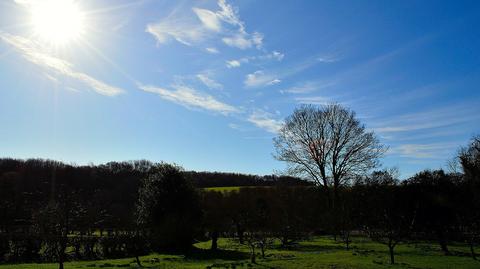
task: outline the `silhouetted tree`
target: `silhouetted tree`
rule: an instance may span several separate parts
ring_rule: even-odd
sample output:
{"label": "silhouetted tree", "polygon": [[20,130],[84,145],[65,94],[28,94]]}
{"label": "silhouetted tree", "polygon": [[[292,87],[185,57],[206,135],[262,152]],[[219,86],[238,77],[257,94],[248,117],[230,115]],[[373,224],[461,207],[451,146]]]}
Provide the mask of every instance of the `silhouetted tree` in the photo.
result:
{"label": "silhouetted tree", "polygon": [[324,106],[304,105],[296,109],[293,114],[286,118],[285,123],[274,140],[276,151],[276,158],[287,163],[287,173],[308,178],[325,188],[328,192],[333,191],[329,196],[329,200],[332,216],[331,220],[335,232],[338,228],[338,219],[335,205],[338,201],[339,188],[346,183],[349,179],[358,174],[364,174],[371,169],[377,166],[379,158],[383,155],[386,149],[379,141],[373,132],[366,129],[356,117],[354,112],[338,104],[332,104]]}
{"label": "silhouetted tree", "polygon": [[278,187],[270,189],[271,195],[268,200],[270,207],[271,228],[273,233],[280,241],[282,247],[289,248],[301,240],[308,238],[309,234],[317,227],[318,219],[327,208],[321,208],[322,203],[320,197],[318,188],[298,186],[300,187]]}
{"label": "silhouetted tree", "polygon": [[461,205],[457,207],[463,235],[470,246],[471,255],[473,259],[476,259],[475,246],[480,239],[480,170],[480,136],[478,135],[472,138],[469,145],[461,148],[458,154],[458,159],[463,170],[465,180],[462,185],[461,197],[457,200],[461,201]]}
{"label": "silhouetted tree", "polygon": [[410,185],[412,192],[410,199],[418,202],[418,216],[416,224],[416,230],[422,233],[428,238],[432,237],[437,239],[440,246],[445,255],[451,254],[448,248],[449,238],[456,228],[457,223],[455,203],[457,190],[453,177],[447,174],[443,170],[431,171],[426,170],[418,173],[404,183]]}
{"label": "silhouetted tree", "polygon": [[35,216],[35,221],[40,236],[44,241],[46,249],[45,251],[50,257],[55,259],[59,265],[59,269],[63,269],[66,258],[66,254],[65,252],[69,243],[69,236],[73,231],[78,230],[78,222],[85,213],[84,209],[81,203],[77,191],[68,190],[68,187],[62,186],[62,188],[56,189],[52,199],[48,204],[41,208]]}
{"label": "silhouetted tree", "polygon": [[199,226],[201,214],[199,203],[198,194],[189,181],[186,180],[179,167],[166,164],[161,164],[154,168],[149,176],[144,179],[140,188],[137,206],[137,214],[140,224],[147,228],[150,232],[151,244],[154,249],[158,249],[167,247],[184,250],[190,248],[193,242],[194,236]]}
{"label": "silhouetted tree", "polygon": [[227,213],[230,209],[222,192],[212,191],[205,191],[201,193],[201,199],[202,203],[201,205],[203,212],[203,224],[211,240],[211,250],[217,250],[218,246],[218,238],[224,233],[229,231],[232,224],[232,222]]}
{"label": "silhouetted tree", "polygon": [[458,157],[464,172],[467,179],[477,183],[480,182],[480,134],[471,139],[470,144],[466,147],[461,148]]}
{"label": "silhouetted tree", "polygon": [[362,191],[364,198],[363,217],[364,229],[372,240],[379,242],[388,246],[391,264],[395,263],[394,248],[402,241],[408,239],[414,227],[417,211],[414,203],[408,200],[409,195],[404,187],[397,185],[397,181],[387,170],[373,173],[372,179],[368,181],[370,183],[361,187],[357,187],[357,191]]}

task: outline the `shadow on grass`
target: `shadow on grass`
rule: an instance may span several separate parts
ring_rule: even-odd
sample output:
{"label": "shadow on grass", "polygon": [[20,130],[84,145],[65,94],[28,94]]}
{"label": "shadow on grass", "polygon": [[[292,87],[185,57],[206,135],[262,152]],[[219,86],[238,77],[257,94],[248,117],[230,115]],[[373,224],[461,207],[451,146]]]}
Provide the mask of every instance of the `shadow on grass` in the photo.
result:
{"label": "shadow on grass", "polygon": [[187,259],[194,260],[212,260],[216,259],[229,260],[244,260],[249,258],[249,254],[244,252],[232,250],[226,250],[220,249],[213,251],[214,250],[209,250],[203,249],[195,248],[185,254],[185,258]]}
{"label": "shadow on grass", "polygon": [[[306,252],[319,252],[317,253],[326,252],[340,251],[344,251],[346,250],[345,246],[340,244],[338,245],[305,245],[299,244],[289,249],[293,251]],[[353,248],[349,249],[352,250],[352,249]]]}

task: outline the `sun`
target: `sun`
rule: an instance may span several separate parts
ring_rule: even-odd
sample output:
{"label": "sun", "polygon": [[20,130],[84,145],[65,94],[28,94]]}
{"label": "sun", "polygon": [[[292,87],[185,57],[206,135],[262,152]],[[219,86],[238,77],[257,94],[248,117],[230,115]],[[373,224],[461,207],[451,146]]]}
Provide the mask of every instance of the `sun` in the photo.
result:
{"label": "sun", "polygon": [[85,26],[84,21],[84,15],[75,0],[40,0],[34,2],[31,6],[31,21],[35,35],[41,39],[55,45],[63,45],[71,41],[79,38],[83,34]]}

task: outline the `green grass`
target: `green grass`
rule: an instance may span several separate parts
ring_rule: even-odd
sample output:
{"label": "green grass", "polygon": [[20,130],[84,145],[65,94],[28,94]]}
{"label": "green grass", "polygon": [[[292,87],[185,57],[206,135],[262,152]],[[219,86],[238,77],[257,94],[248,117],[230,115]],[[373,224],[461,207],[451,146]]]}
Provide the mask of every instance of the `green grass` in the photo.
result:
{"label": "green grass", "polygon": [[226,192],[239,191],[241,187],[242,188],[255,188],[258,186],[230,186],[228,187],[213,187],[203,188],[203,190],[208,191],[214,191],[226,193]]}
{"label": "green grass", "polygon": [[231,187],[213,187],[203,188],[203,190],[208,191],[226,192],[238,191],[242,187],[238,186],[233,186]]}
{"label": "green grass", "polygon": [[[219,240],[220,251],[214,252],[209,251],[210,242],[204,242],[196,244],[197,250],[189,255],[178,255],[156,254],[140,257],[145,268],[159,269],[168,268],[214,268],[304,268],[347,269],[351,268],[368,269],[382,268],[441,269],[476,269],[480,268],[480,261],[476,261],[468,256],[468,248],[464,245],[451,245],[450,249],[456,255],[444,256],[436,245],[427,243],[413,244],[400,244],[396,250],[396,265],[390,265],[387,247],[364,238],[353,238],[352,249],[346,250],[342,244],[338,243],[327,237],[320,237],[313,240],[302,242],[294,250],[285,250],[275,246],[271,249],[267,250],[265,259],[257,258],[257,264],[249,264],[248,249],[229,240],[225,239]],[[133,258],[93,261],[70,262],[65,264],[65,269],[76,268],[103,268],[108,269],[137,268]],[[18,265],[0,265],[0,269],[57,269],[57,264],[20,264]],[[152,258],[157,258],[159,262],[151,262]]]}

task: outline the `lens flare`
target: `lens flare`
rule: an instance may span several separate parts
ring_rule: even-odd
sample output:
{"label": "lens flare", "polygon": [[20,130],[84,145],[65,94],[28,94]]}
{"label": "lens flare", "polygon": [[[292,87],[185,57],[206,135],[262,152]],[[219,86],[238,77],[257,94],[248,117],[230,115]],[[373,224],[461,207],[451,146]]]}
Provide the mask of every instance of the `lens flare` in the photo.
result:
{"label": "lens flare", "polygon": [[35,35],[36,35],[43,40],[58,45],[62,45],[80,37],[84,31],[84,15],[75,1],[71,0],[43,0],[41,1],[36,1],[31,7],[32,19],[32,23]]}

